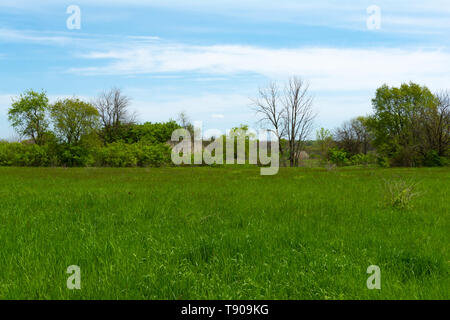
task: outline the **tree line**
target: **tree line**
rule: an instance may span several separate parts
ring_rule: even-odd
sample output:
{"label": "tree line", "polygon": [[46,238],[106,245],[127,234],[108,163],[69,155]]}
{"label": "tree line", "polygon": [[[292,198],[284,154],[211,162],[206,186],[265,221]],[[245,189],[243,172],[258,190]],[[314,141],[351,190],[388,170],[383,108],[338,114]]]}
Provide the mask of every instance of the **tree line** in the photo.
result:
{"label": "tree line", "polygon": [[[298,77],[292,77],[283,84],[273,82],[258,91],[257,97],[252,100],[252,107],[259,117],[259,124],[265,129],[272,131],[279,141],[281,163],[291,166],[298,166],[302,160],[302,153],[306,150],[322,164],[349,165],[359,165],[376,164],[380,166],[443,166],[450,164],[450,91],[432,93],[427,87],[412,83],[405,83],[398,87],[383,86],[378,88],[372,101],[373,113],[350,120],[333,130],[322,128],[316,131],[316,140],[311,141],[316,115],[313,98],[309,91],[309,83]],[[178,121],[172,120],[162,123],[138,123],[136,114],[130,111],[131,99],[119,89],[113,88],[102,93],[90,103],[76,97],[61,99],[51,104],[46,93],[28,90],[13,100],[8,116],[10,123],[21,138],[19,142],[0,141],[0,166],[105,166],[122,167],[171,165],[171,148],[168,143],[174,130],[181,128],[188,129],[195,137],[194,128],[185,112],[179,114]],[[232,129],[247,130],[247,125]]]}
{"label": "tree line", "polygon": [[61,99],[50,105],[47,95],[44,91],[38,92],[29,89],[14,100],[8,112],[8,119],[15,130],[21,137],[20,142],[10,143],[4,141],[0,143],[0,165],[7,166],[104,166],[121,167],[144,166],[160,166],[170,164],[170,148],[166,143],[171,137],[172,132],[180,126],[173,120],[163,123],[137,123],[135,114],[130,111],[130,98],[122,93],[120,89],[115,88],[101,93],[93,102],[86,102],[76,97]]}
{"label": "tree line", "polygon": [[308,149],[316,153],[322,161],[338,165],[367,164],[373,163],[382,166],[442,166],[450,164],[450,94],[448,90],[433,94],[427,87],[412,82],[403,84],[399,87],[391,87],[384,85],[377,90],[372,102],[373,114],[357,117],[346,122],[340,127],[333,130],[322,128],[316,131],[316,141],[307,141],[312,133],[315,115],[313,108],[313,99],[306,81],[294,76],[283,85],[272,83],[260,89],[257,98],[253,100],[253,108],[260,116],[259,120],[262,125],[276,135],[280,142],[280,151],[290,166],[297,166],[301,159],[298,151]]}

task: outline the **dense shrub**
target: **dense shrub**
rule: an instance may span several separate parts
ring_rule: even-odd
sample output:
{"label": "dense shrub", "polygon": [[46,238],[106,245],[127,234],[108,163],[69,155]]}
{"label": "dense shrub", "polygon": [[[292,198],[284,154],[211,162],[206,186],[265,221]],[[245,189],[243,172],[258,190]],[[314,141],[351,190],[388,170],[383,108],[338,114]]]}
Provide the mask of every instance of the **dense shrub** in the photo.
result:
{"label": "dense shrub", "polygon": [[438,152],[434,150],[432,150],[425,155],[423,161],[424,166],[431,167],[440,167],[444,166],[449,165],[449,160],[446,158],[441,156],[440,157]]}
{"label": "dense shrub", "polygon": [[97,147],[82,145],[70,145],[66,144],[41,146],[34,144],[0,142],[0,166],[57,166],[80,167],[90,166],[127,167],[135,167],[137,166],[146,167],[150,166],[155,167],[171,164],[171,148],[166,144],[161,144],[149,145],[141,143],[129,144],[118,142],[110,144],[104,147]]}
{"label": "dense shrub", "polygon": [[127,144],[120,142],[115,142],[97,150],[97,164],[101,166],[117,167],[156,166],[161,166],[166,164],[170,164],[171,159],[170,156],[170,147],[164,144],[148,145],[140,143],[131,144]]}
{"label": "dense shrub", "polygon": [[148,166],[157,167],[165,165],[169,165],[171,162],[171,151],[170,147],[166,144],[161,143],[159,144],[151,145],[139,144],[135,144],[135,152],[137,160],[137,166],[147,167]]}
{"label": "dense shrub", "polygon": [[137,159],[133,151],[133,145],[126,144],[119,142],[108,144],[108,145],[99,149],[97,153],[97,161],[100,166],[119,167],[132,167],[137,166]]}
{"label": "dense shrub", "polygon": [[364,154],[355,154],[357,155],[353,155],[350,159],[351,164],[354,165],[367,165],[371,163],[372,162],[372,158],[370,155]]}
{"label": "dense shrub", "polygon": [[375,155],[371,154],[356,154],[351,156],[345,151],[341,149],[337,148],[331,148],[328,152],[328,160],[333,164],[337,166],[356,166],[374,164],[376,163]]}
{"label": "dense shrub", "polygon": [[388,157],[379,156],[378,158],[377,156],[377,165],[380,167],[385,168],[389,168],[390,166],[390,161]]}
{"label": "dense shrub", "polygon": [[0,142],[0,166],[29,166],[33,167],[38,166],[48,166],[50,163],[50,158],[49,153],[48,146],[41,146],[34,144],[12,143],[4,142]]}
{"label": "dense shrub", "polygon": [[80,145],[71,145],[66,144],[58,146],[58,164],[63,166],[76,167],[85,167],[94,164],[94,159],[92,150],[84,146]]}

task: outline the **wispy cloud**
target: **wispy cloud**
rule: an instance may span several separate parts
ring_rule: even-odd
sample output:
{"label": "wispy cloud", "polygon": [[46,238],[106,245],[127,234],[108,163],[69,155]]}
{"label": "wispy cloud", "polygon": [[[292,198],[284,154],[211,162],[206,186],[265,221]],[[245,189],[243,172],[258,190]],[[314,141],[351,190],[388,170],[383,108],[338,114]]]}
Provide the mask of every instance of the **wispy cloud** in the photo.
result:
{"label": "wispy cloud", "polygon": [[149,44],[150,44],[161,39],[156,36],[130,36],[107,34],[103,34],[76,32],[59,32],[43,31],[0,28],[0,42],[25,43],[31,43],[35,45],[48,46],[64,46],[69,45],[81,48],[111,48]]}
{"label": "wispy cloud", "polygon": [[4,42],[31,42],[42,43],[44,42],[48,44],[62,44],[70,42],[68,41],[73,41],[73,39],[67,37],[55,36],[44,36],[40,33],[32,31],[24,31],[9,29],[0,29],[0,39]]}
{"label": "wispy cloud", "polygon": [[432,87],[450,87],[450,79],[448,75],[450,71],[450,51],[442,48],[426,48],[422,49],[400,48],[396,49],[388,48],[335,48],[327,47],[273,48],[238,45],[218,45],[202,46],[166,41],[154,36],[114,36],[78,33],[74,37],[69,33],[47,33],[4,29],[0,29],[0,41],[31,42],[42,45],[57,45],[76,44],[75,58],[87,61],[96,61],[96,66],[70,68],[67,72],[83,76],[114,75],[132,76],[141,75],[151,75],[155,77],[177,77],[181,75],[196,76],[197,80],[225,79],[229,76],[244,74],[254,74],[276,79],[298,74],[310,80],[313,86],[325,90],[372,90],[386,81],[395,84],[409,80],[425,83]]}
{"label": "wispy cloud", "polygon": [[253,73],[272,78],[284,78],[291,75],[301,75],[310,80],[314,86],[326,90],[356,90],[373,89],[386,81],[393,83],[414,80],[432,85],[450,86],[450,79],[448,75],[450,71],[450,53],[440,48],[411,50],[382,48],[370,49],[309,48],[287,49],[263,48],[250,46],[230,45],[198,46],[164,43],[163,42],[122,50],[96,51],[82,55],[83,58],[103,61],[103,66],[80,68],[71,68],[69,72],[85,75],[125,75],[194,73],[212,75],[231,75]]}

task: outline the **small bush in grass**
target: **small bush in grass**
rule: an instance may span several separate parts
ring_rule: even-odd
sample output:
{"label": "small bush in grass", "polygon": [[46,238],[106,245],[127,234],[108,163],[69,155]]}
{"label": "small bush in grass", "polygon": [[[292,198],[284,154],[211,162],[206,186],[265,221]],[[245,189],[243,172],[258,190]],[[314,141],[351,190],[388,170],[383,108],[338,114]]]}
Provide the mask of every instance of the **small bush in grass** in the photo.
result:
{"label": "small bush in grass", "polygon": [[417,186],[417,182],[402,180],[392,180],[390,181],[385,181],[385,201],[388,206],[399,209],[412,209],[412,200],[420,194],[416,192]]}
{"label": "small bush in grass", "polygon": [[350,164],[350,160],[348,158],[348,153],[343,150],[336,148],[331,148],[328,152],[328,158],[331,163],[336,165],[339,166],[345,166]]}

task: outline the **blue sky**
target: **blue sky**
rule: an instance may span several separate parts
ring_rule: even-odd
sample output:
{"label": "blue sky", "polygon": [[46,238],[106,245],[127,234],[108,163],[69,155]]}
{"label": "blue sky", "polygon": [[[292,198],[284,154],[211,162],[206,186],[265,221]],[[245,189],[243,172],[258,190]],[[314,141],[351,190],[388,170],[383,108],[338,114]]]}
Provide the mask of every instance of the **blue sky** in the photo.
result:
{"label": "blue sky", "polygon": [[[0,0],[0,138],[15,138],[7,120],[7,112],[12,98],[28,88],[45,89],[51,99],[76,95],[88,100],[112,86],[119,87],[132,98],[132,109],[137,111],[140,121],[166,121],[184,110],[196,121],[203,121],[205,129],[214,128],[224,130],[243,123],[255,127],[256,118],[249,105],[258,88],[273,80],[282,81],[295,74],[309,81],[318,114],[316,127],[334,128],[350,117],[371,113],[370,101],[377,87],[384,83],[395,85],[412,80],[438,90],[450,88],[450,1],[435,0],[421,1],[378,1],[220,0],[132,0],[48,1]],[[70,5],[77,5],[81,10],[81,30],[68,30],[66,22],[70,15],[65,12]],[[376,4],[381,10],[381,29],[369,30],[366,23],[369,16],[366,8]]]}

